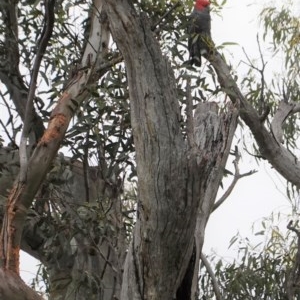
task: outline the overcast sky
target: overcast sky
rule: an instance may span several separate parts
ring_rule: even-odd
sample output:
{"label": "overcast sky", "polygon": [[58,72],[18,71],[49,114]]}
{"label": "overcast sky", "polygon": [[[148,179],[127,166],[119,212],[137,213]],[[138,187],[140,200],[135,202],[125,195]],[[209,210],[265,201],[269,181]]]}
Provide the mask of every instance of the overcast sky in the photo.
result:
{"label": "overcast sky", "polygon": [[[246,172],[252,169],[257,169],[258,173],[240,180],[232,194],[228,199],[217,211],[213,213],[209,221],[206,234],[206,240],[204,248],[205,253],[209,253],[213,249],[219,256],[232,257],[236,254],[231,250],[227,250],[229,241],[238,231],[245,236],[251,237],[250,230],[253,222],[261,222],[262,218],[269,216],[272,211],[280,211],[284,213],[290,213],[290,205],[284,193],[285,187],[285,181],[270,168],[269,164],[265,162],[258,166],[252,158],[244,155],[241,164],[241,172]],[[246,70],[244,64],[239,64],[240,60],[246,60],[241,47],[244,47],[249,57],[256,59],[259,58],[258,48],[256,40],[257,32],[260,30],[258,20],[258,15],[265,4],[281,1],[255,0],[228,0],[221,17],[214,16],[212,22],[212,34],[217,45],[226,42],[234,42],[239,44],[239,46],[230,46],[227,51],[228,58],[236,64],[238,74],[242,77]],[[35,276],[35,265],[38,263],[29,258],[28,255],[22,255],[21,262],[21,274],[26,282]],[[300,16],[300,0],[296,5]],[[272,61],[270,61],[270,71],[270,75],[272,70]],[[274,68],[276,63],[273,63]]]}
{"label": "overcast sky", "polygon": [[[244,154],[240,166],[242,172],[246,172],[252,169],[257,169],[258,173],[240,180],[227,202],[211,215],[207,228],[204,249],[205,253],[213,252],[222,257],[234,257],[235,253],[234,248],[228,250],[229,240],[239,231],[243,237],[254,238],[250,230],[254,222],[257,229],[264,217],[268,217],[273,212],[277,213],[280,211],[283,217],[291,212],[291,205],[285,194],[286,183],[284,179],[272,169],[267,162],[261,162],[259,167],[253,158]],[[240,46],[232,46],[228,47],[228,56],[235,65],[238,65],[237,71],[239,76],[244,76],[246,68],[244,64],[240,64],[241,60],[246,61],[242,48],[244,48],[250,58],[259,59],[259,54],[256,35],[261,29],[262,25],[259,24],[258,16],[263,7],[276,2],[280,5],[283,1],[228,0],[222,14],[222,18],[218,17],[214,19],[212,24],[214,37],[217,43],[232,42],[236,42]],[[264,50],[268,63],[267,73],[270,77],[274,71],[280,71],[281,65],[277,58],[272,59],[268,52]],[[300,16],[300,1],[296,4],[297,0],[294,5],[296,11]],[[268,48],[267,44],[261,43],[263,49]]]}

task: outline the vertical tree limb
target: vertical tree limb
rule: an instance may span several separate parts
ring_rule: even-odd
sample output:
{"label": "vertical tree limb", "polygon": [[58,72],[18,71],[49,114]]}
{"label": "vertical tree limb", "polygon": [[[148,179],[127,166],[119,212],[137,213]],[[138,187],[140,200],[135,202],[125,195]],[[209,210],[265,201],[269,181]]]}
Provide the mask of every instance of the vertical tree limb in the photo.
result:
{"label": "vertical tree limb", "polygon": [[[31,78],[26,106],[25,116],[21,138],[19,155],[20,153],[20,175],[19,179],[22,183],[26,181],[26,177],[28,165],[27,148],[27,143],[29,136],[33,134],[32,128],[33,124],[32,119],[33,121],[34,102],[37,80],[40,68],[41,62],[43,57],[52,34],[54,24],[55,20],[54,12],[55,4],[55,0],[45,0],[45,19],[43,28],[40,39],[38,43],[38,47],[33,68],[31,75]],[[31,143],[36,142],[37,141],[32,140]],[[34,146],[31,144],[30,148]]]}
{"label": "vertical tree limb", "polygon": [[[41,139],[38,143],[28,162],[27,172],[25,181],[17,181],[14,185],[10,193],[8,198],[5,216],[1,232],[0,241],[0,264],[2,268],[6,269],[18,274],[19,272],[19,256],[21,237],[26,216],[29,208],[37,192],[47,173],[64,137],[70,121],[79,105],[87,98],[89,94],[87,86],[93,83],[106,71],[106,67],[101,68],[101,64],[107,52],[107,38],[109,34],[107,31],[107,26],[103,25],[99,30],[93,33],[90,37],[98,41],[98,53],[94,57],[90,65],[83,69],[77,71],[60,97],[56,106],[51,114],[48,126]],[[101,8],[96,5],[101,5],[101,1],[95,0],[95,10],[101,13]],[[98,19],[99,15],[94,13],[94,18]],[[96,70],[95,66],[96,62],[100,67]]]}

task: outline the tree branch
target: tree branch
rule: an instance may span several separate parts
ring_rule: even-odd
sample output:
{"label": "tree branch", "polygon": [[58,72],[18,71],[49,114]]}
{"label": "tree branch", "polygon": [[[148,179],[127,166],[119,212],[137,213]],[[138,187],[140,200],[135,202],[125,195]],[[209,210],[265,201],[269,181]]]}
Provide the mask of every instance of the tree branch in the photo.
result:
{"label": "tree branch", "polygon": [[243,178],[244,177],[249,176],[257,172],[256,170],[252,170],[246,173],[242,174],[240,174],[239,168],[238,164],[241,157],[241,156],[238,151],[237,147],[235,147],[235,153],[234,151],[235,159],[233,162],[235,170],[235,172],[234,177],[232,182],[226,191],[219,200],[215,203],[212,211],[214,211],[221,205],[222,205],[229,196],[233,190],[239,179]]}
{"label": "tree branch", "polygon": [[19,277],[14,273],[7,270],[0,269],[0,299],[4,299],[8,300],[12,299],[27,300],[27,299],[34,300],[42,300],[45,298],[43,298],[36,293],[24,283],[20,277]]}
{"label": "tree branch", "polygon": [[[18,21],[17,14],[18,10],[17,7],[19,1],[0,1],[0,8],[2,15],[5,30],[4,37],[4,44],[1,48],[0,55],[1,60],[0,67],[0,80],[3,82],[7,89],[19,115],[24,123],[25,119],[26,102],[28,97],[28,89],[25,84],[19,70],[19,58],[20,58],[18,42]],[[41,119],[35,111],[31,111],[32,116],[31,120],[34,124],[32,128],[35,134],[35,140],[39,139],[43,133],[44,129],[43,123]]]}
{"label": "tree branch", "polygon": [[[107,18],[105,14],[102,9],[103,4],[103,0],[93,0],[91,15],[91,23],[89,35],[88,40],[86,44],[81,62],[81,68],[88,67],[92,65],[99,69],[99,63],[103,63],[103,53],[107,53],[110,38],[110,34],[108,26]],[[99,35],[101,39],[99,43]]]}
{"label": "tree branch", "polygon": [[288,89],[286,93],[286,91],[283,84],[283,98],[279,103],[279,105],[271,123],[271,130],[277,142],[283,144],[284,140],[283,139],[283,125],[286,119],[293,114],[294,114],[300,111],[300,105],[299,103],[294,101],[290,101],[290,92]]}
{"label": "tree branch", "polygon": [[101,70],[96,73],[95,62],[101,63],[107,52],[107,48],[103,47],[103,38],[109,35],[106,26],[102,26],[97,32],[94,32],[93,39],[98,41],[99,49],[104,51],[96,54],[96,59],[93,64],[82,70],[76,73],[59,99],[57,104],[51,114],[47,129],[38,143],[33,153],[28,162],[29,168],[28,168],[25,182],[17,181],[13,187],[9,195],[1,233],[0,248],[0,264],[4,268],[19,274],[19,254],[22,232],[28,210],[37,192],[47,173],[64,137],[70,121],[78,107],[89,95],[87,86],[99,79],[99,74],[102,74]]}
{"label": "tree branch", "polygon": [[279,104],[278,108],[273,118],[271,125],[271,129],[275,139],[279,143],[283,144],[284,140],[283,139],[283,130],[282,128],[283,124],[287,118],[292,112],[294,107],[294,105],[283,100],[279,102]]}
{"label": "tree branch", "polygon": [[230,73],[230,69],[220,54],[216,51],[211,55],[206,57],[214,68],[217,74],[219,82],[224,91],[230,98],[233,103],[240,103],[240,116],[252,132],[262,154],[278,172],[288,180],[299,188],[300,188],[300,164],[297,158],[285,148],[277,142],[277,141],[273,136],[265,127],[262,123],[259,116],[256,111],[244,97]]}
{"label": "tree branch", "polygon": [[10,141],[11,145],[16,146],[15,140],[15,136],[10,134],[7,128],[7,125],[10,123],[12,126],[12,132],[14,133],[15,129],[14,131],[13,115],[9,106],[2,92],[0,90],[0,95],[5,105],[9,115],[9,117],[6,125],[4,124],[2,120],[0,120],[0,123],[2,127],[6,134],[6,135]]}
{"label": "tree branch", "polygon": [[165,13],[164,14],[155,24],[151,26],[151,30],[154,31],[159,24],[175,9],[181,5],[182,5],[181,1],[179,1],[174,4],[172,6],[169,10]]}
{"label": "tree branch", "polygon": [[211,267],[209,262],[204,254],[201,251],[201,260],[207,271],[212,281],[213,287],[213,291],[214,289],[215,295],[217,300],[223,300],[223,297],[222,297],[220,288],[217,280],[214,274],[214,272]]}
{"label": "tree branch", "polygon": [[260,94],[258,100],[258,111],[260,118],[261,122],[264,122],[267,117],[270,110],[269,106],[267,106],[264,100],[264,95],[266,82],[265,81],[264,75],[267,63],[264,60],[264,58],[258,36],[257,34],[257,41],[262,67],[260,68],[257,67],[252,63],[250,58],[246,52],[244,48],[243,47],[243,51],[246,57],[248,62],[247,65],[258,72],[259,72],[261,80],[261,87]]}
{"label": "tree branch", "polygon": [[[28,165],[27,148],[27,143],[29,136],[31,133],[33,115],[34,107],[33,103],[34,101],[36,88],[37,78],[39,73],[41,62],[52,34],[55,19],[54,12],[55,4],[55,0],[45,0],[45,19],[43,28],[40,39],[38,43],[38,48],[33,67],[26,106],[24,123],[21,137],[20,148],[20,175],[19,179],[22,183],[26,181],[26,177]],[[32,147],[34,145],[28,145]]]}

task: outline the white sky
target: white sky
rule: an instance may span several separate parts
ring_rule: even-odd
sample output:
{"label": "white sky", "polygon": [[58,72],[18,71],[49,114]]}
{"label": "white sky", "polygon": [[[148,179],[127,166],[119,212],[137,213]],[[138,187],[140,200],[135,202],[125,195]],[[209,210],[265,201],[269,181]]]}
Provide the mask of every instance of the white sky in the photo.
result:
{"label": "white sky", "polygon": [[[241,172],[246,172],[256,168],[259,172],[249,177],[244,178],[239,181],[231,196],[228,199],[217,211],[213,213],[209,221],[206,233],[206,241],[204,247],[204,252],[208,254],[212,250],[221,256],[229,257],[233,257],[235,254],[232,249],[228,250],[229,241],[238,231],[244,236],[252,237],[250,230],[253,222],[260,222],[263,217],[268,217],[272,211],[280,211],[283,213],[290,213],[290,208],[289,203],[284,193],[285,187],[285,181],[271,169],[267,162],[263,163],[260,167],[248,156],[244,156],[241,162]],[[229,46],[228,50],[233,55],[225,54],[236,66],[240,61],[245,59],[242,49],[243,46],[251,58],[259,58],[256,36],[259,29],[258,18],[258,14],[266,3],[280,3],[279,1],[257,0],[228,0],[221,17],[214,17],[212,21],[212,34],[217,45],[226,42],[235,42],[241,46]],[[25,254],[21,258],[21,274],[25,282],[29,282],[35,275],[35,267],[38,263]],[[241,78],[245,70],[241,64],[237,70]],[[297,7],[300,15],[300,1]],[[270,65],[272,68],[272,62],[270,61]]]}
{"label": "white sky", "polygon": [[[269,217],[272,212],[280,212],[283,216],[291,213],[291,205],[285,194],[285,180],[271,168],[268,162],[263,162],[259,167],[256,163],[249,155],[244,155],[240,165],[242,173],[256,168],[259,172],[249,177],[241,179],[231,195],[223,205],[216,211],[212,214],[206,230],[204,250],[205,254],[213,252],[218,256],[231,258],[235,256],[235,249],[228,249],[230,239],[239,231],[243,237],[247,237],[251,240],[254,236],[251,232],[251,228],[254,222],[259,226],[264,217]],[[241,46],[230,46],[227,51],[232,52],[231,60],[235,65],[239,64],[240,60],[246,60],[242,50],[242,46],[250,58],[258,59],[259,55],[256,36],[259,29],[260,31],[258,17],[259,13],[264,6],[269,3],[283,3],[279,1],[255,0],[228,0],[221,17],[213,20],[212,26],[215,42],[220,44],[226,42],[236,42]],[[279,71],[281,66],[277,59],[273,59],[265,50],[264,54],[269,58],[268,69],[268,74],[271,75],[273,70]],[[245,67],[242,63],[237,70],[240,77],[245,71]],[[294,5],[300,16],[300,2]],[[262,47],[268,47],[262,43]]]}

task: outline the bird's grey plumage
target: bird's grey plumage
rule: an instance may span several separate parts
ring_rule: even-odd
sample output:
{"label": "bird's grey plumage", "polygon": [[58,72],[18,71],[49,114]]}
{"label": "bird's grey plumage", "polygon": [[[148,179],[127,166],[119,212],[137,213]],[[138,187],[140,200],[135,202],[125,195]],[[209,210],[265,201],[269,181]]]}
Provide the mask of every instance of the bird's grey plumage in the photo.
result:
{"label": "bird's grey plumage", "polygon": [[209,5],[201,10],[194,9],[189,19],[188,32],[189,36],[188,47],[190,55],[190,61],[191,65],[195,64],[197,66],[201,66],[201,55],[205,54],[210,52],[211,30],[211,22]]}

